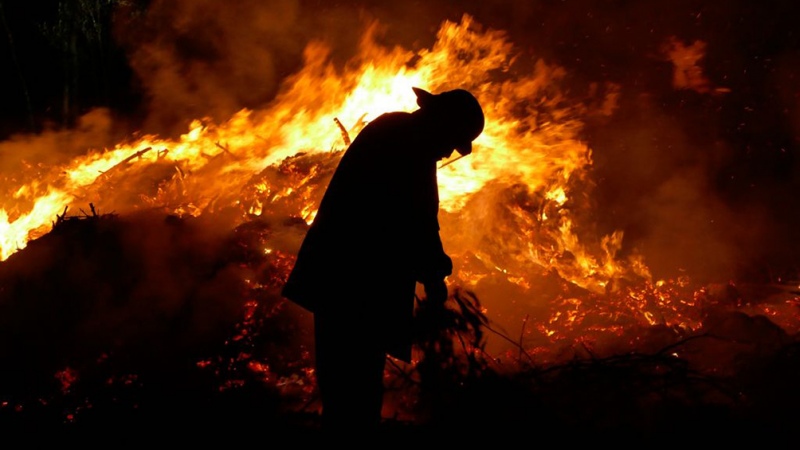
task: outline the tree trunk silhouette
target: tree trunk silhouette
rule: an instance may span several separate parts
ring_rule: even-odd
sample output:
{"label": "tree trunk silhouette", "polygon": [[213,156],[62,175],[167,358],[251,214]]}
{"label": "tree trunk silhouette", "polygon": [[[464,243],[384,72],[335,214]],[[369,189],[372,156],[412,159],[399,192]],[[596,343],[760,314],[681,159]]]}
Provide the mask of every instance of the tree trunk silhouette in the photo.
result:
{"label": "tree trunk silhouette", "polygon": [[18,60],[12,32],[8,25],[2,1],[0,1],[0,21],[8,39],[9,46],[12,62],[19,78],[21,91],[24,97],[27,118],[30,131],[35,130],[35,123],[33,109],[26,80]]}
{"label": "tree trunk silhouette", "polygon": [[109,100],[109,67],[113,41],[110,39],[113,13],[121,0],[58,0],[56,20],[52,24],[44,24],[42,30],[61,53],[63,79],[61,108],[62,122],[65,126],[71,125],[83,112],[82,108],[91,103],[106,104]]}

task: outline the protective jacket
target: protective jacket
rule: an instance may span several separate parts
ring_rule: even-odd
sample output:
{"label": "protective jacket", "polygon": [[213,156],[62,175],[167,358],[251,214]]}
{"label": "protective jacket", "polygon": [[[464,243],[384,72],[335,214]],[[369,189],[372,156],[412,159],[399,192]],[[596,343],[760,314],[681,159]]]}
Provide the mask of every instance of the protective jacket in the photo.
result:
{"label": "protective jacket", "polygon": [[411,360],[412,324],[416,283],[442,279],[452,273],[452,262],[445,253],[439,236],[437,162],[418,117],[406,112],[385,113],[373,120],[358,134],[344,154],[331,180],[299,251],[295,265],[283,290],[284,296],[314,313],[340,318],[343,327],[357,327],[364,330],[364,339],[376,339],[385,344],[386,352],[404,361]]}

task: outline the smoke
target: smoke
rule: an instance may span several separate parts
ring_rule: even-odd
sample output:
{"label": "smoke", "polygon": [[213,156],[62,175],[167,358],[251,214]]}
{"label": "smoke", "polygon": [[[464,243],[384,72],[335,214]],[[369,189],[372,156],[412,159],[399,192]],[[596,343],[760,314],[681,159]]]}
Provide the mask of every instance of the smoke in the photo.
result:
{"label": "smoke", "polygon": [[[376,37],[385,45],[414,49],[429,48],[441,23],[470,13],[482,26],[506,31],[521,56],[508,76],[524,75],[539,59],[564,69],[567,92],[579,102],[596,86],[616,86],[615,102],[597,114],[585,117],[584,141],[592,151],[596,209],[594,217],[602,234],[623,230],[625,251],[641,251],[658,277],[690,272],[701,278],[730,277],[764,260],[791,265],[795,258],[790,252],[799,220],[796,196],[785,195],[797,189],[797,151],[800,122],[796,77],[798,37],[792,33],[793,2],[775,2],[770,9],[742,0],[713,6],[699,1],[651,3],[621,2],[601,7],[588,0],[556,2],[463,2],[387,3],[374,0],[323,2],[303,0],[221,2],[152,0],[139,16],[121,10],[115,36],[127,51],[128,61],[146,98],[148,114],[141,131],[163,135],[186,132],[188,122],[205,116],[220,124],[242,108],[265,109],[280,91],[284,80],[303,67],[303,51],[312,41],[325,41],[333,63],[343,68],[358,50],[358,42],[367,26],[376,19],[385,31]],[[9,173],[39,164],[56,166],[87,149],[98,149],[114,143],[116,120],[108,110],[95,110],[86,115],[75,130],[52,130],[37,136],[19,136],[0,144],[0,167]]]}
{"label": "smoke", "polygon": [[700,280],[733,277],[775,281],[766,266],[792,267],[798,259],[785,250],[797,245],[796,233],[788,230],[799,223],[794,192],[797,181],[797,87],[790,80],[797,77],[798,37],[791,31],[797,7],[787,2],[775,2],[768,7],[741,1],[712,5],[689,1],[674,3],[620,3],[600,9],[581,1],[542,10],[530,39],[538,54],[563,66],[578,91],[591,81],[609,80],[621,87],[617,109],[611,115],[588,117],[585,137],[594,157],[593,175],[596,181],[597,219],[605,231],[625,230],[625,247],[641,249],[657,278],[688,273]]}
{"label": "smoke", "polygon": [[[128,24],[120,34],[150,103],[146,130],[164,133],[184,131],[189,120],[206,116],[221,122],[240,109],[264,107],[280,90],[282,80],[301,67],[303,50],[310,41],[321,40],[331,47],[331,59],[342,67],[351,58],[366,24],[374,19],[383,25],[382,44],[417,49],[430,46],[440,23],[469,13],[484,26],[507,31],[511,41],[533,61],[541,59],[564,67],[573,93],[585,92],[598,83],[612,83],[621,87],[616,110],[607,116],[587,118],[586,139],[596,161],[598,223],[609,232],[620,228],[626,235],[626,248],[640,248],[657,272],[669,277],[677,271],[697,271],[699,278],[727,277],[750,265],[750,260],[767,259],[782,251],[783,223],[798,222],[776,198],[794,182],[798,119],[796,82],[797,60],[790,58],[799,43],[789,30],[792,2],[776,2],[772,9],[741,0],[713,6],[699,1],[651,3],[625,2],[602,6],[586,0],[559,2],[465,2],[387,3],[367,0],[330,3],[294,0],[264,3],[251,0],[230,4],[208,0],[171,2],[153,0],[142,19]],[[517,61],[517,71],[526,70],[526,62]]]}
{"label": "smoke", "polygon": [[88,149],[100,149],[107,145],[114,144],[119,132],[116,128],[110,110],[99,108],[90,111],[80,118],[76,127],[71,129],[54,129],[36,135],[26,134],[19,134],[11,136],[8,140],[0,142],[0,170],[4,173],[20,173],[24,165],[36,165],[40,164],[50,166],[64,163],[79,155],[85,154]]}
{"label": "smoke", "polygon": [[149,103],[149,116],[144,125],[147,130],[159,133],[185,131],[188,121],[206,116],[222,122],[244,107],[254,108],[273,98],[283,76],[298,68],[306,41],[299,17],[301,12],[297,0],[285,0],[266,3],[251,0],[238,2],[218,2],[211,0],[189,1],[157,1],[150,4],[142,18],[124,23],[118,33],[129,54],[129,63],[138,76]]}
{"label": "smoke", "polygon": [[323,41],[331,49],[330,60],[341,67],[353,57],[367,27],[375,21],[385,26],[381,44],[417,49],[430,46],[434,42],[437,29],[445,19],[457,21],[466,10],[457,3],[444,7],[434,3],[396,4],[374,1],[321,2],[306,0],[283,0],[267,2],[248,0],[233,3],[210,0],[153,0],[140,17],[122,13],[116,34],[121,45],[127,49],[129,63],[136,75],[147,102],[147,117],[142,126],[146,132],[166,135],[184,132],[190,120],[207,117],[221,123],[242,108],[258,109],[274,98],[286,77],[300,70],[304,62],[303,51],[311,41]]}

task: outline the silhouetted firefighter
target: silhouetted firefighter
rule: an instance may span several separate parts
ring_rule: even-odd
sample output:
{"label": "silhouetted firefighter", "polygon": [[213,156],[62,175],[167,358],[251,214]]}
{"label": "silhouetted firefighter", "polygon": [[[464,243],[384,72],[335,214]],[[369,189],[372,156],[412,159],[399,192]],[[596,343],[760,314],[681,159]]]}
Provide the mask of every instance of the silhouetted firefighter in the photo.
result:
{"label": "silhouetted firefighter", "polygon": [[322,423],[325,430],[360,430],[374,428],[380,424],[384,390],[383,377],[387,354],[409,363],[411,358],[412,330],[416,282],[424,285],[426,301],[444,303],[448,296],[445,278],[452,273],[452,260],[445,252],[439,235],[437,162],[452,155],[454,149],[463,156],[471,153],[473,140],[483,132],[485,118],[477,98],[466,90],[457,89],[435,94],[413,87],[419,108],[412,112],[388,112],[374,119],[355,138],[343,156],[322,199],[318,212],[301,246],[296,262],[282,295],[314,313],[316,373],[322,405]]}

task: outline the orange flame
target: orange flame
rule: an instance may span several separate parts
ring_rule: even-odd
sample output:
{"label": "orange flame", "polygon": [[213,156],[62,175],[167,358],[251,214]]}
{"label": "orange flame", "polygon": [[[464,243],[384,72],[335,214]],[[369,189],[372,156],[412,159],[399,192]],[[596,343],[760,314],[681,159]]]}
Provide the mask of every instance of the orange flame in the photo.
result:
{"label": "orange flame", "polygon": [[[541,297],[529,294],[547,290],[553,310],[535,304],[542,316],[523,332],[527,344],[536,345],[539,338],[549,344],[568,339],[567,332],[578,329],[590,335],[601,317],[603,331],[619,334],[628,319],[644,325],[662,324],[691,330],[699,327],[696,310],[708,294],[692,291],[686,279],[654,282],[645,260],[634,251],[623,259],[620,255],[624,237],[620,230],[601,236],[593,231],[589,170],[593,163],[591,149],[581,139],[584,117],[593,113],[608,115],[615,109],[619,88],[608,85],[605,97],[588,102],[574,100],[560,87],[567,73],[561,68],[537,59],[517,66],[529,56],[517,50],[502,31],[485,29],[466,14],[459,23],[444,21],[431,48],[414,52],[398,47],[389,49],[376,44],[377,24],[370,26],[361,41],[358,55],[340,70],[330,62],[330,50],[323,42],[314,42],[305,49],[303,69],[286,79],[278,96],[262,110],[241,110],[223,123],[197,118],[177,140],[151,135],[137,136],[106,149],[90,149],[80,157],[53,167],[26,166],[22,173],[0,180],[7,195],[0,205],[0,260],[5,260],[47,231],[59,215],[93,204],[101,211],[124,213],[153,208],[182,216],[198,216],[224,210],[238,213],[238,225],[256,217],[287,214],[312,222],[324,187],[319,185],[333,168],[350,140],[371,120],[386,111],[415,109],[414,85],[435,92],[459,87],[471,90],[484,106],[486,126],[469,157],[445,162],[439,170],[442,233],[446,250],[459,261],[451,281],[472,288],[499,279],[504,289],[525,295],[504,296],[502,308],[521,308],[523,317]],[[684,77],[676,80],[677,88],[710,89],[698,67],[703,45],[688,47],[673,43],[664,49]],[[269,376],[268,366],[252,368]],[[614,302],[604,301],[607,293],[615,293]],[[291,267],[288,256],[281,269]],[[498,305],[494,318],[504,314]],[[280,248],[275,259],[286,257]],[[588,95],[599,95],[594,85]]]}
{"label": "orange flame", "polygon": [[[319,41],[306,47],[304,68],[285,81],[284,89],[266,109],[260,111],[242,110],[225,123],[215,124],[206,119],[193,121],[188,132],[175,141],[150,135],[100,151],[93,151],[49,172],[59,175],[14,187],[12,196],[18,203],[0,210],[0,257],[7,258],[45,230],[66,206],[75,207],[97,201],[91,196],[103,192],[100,209],[124,212],[140,207],[160,207],[174,213],[197,215],[219,206],[219,194],[241,192],[253,174],[301,152],[319,153],[342,150],[346,144],[333,119],[338,120],[352,136],[368,121],[387,110],[414,110],[415,100],[411,86],[420,86],[435,91],[458,87],[470,88],[484,105],[487,118],[485,132],[476,140],[474,154],[440,169],[440,193],[443,211],[456,212],[489,183],[518,184],[542,196],[548,207],[537,217],[525,217],[521,232],[534,239],[521,257],[558,271],[580,285],[600,291],[609,279],[631,270],[613,258],[623,238],[620,232],[594,243],[584,244],[575,232],[576,224],[566,206],[570,201],[572,184],[592,163],[590,150],[580,139],[582,106],[570,103],[557,87],[565,72],[538,60],[531,73],[511,74],[511,67],[520,56],[502,31],[485,30],[466,14],[460,23],[444,22],[433,47],[416,53],[400,48],[387,49],[374,43],[378,25],[370,27],[361,42],[359,56],[343,71],[337,71],[329,61],[329,49]],[[171,170],[169,180],[162,180],[154,193],[110,193],[111,184],[105,179],[121,168],[127,177],[142,176],[148,166],[163,164]],[[316,206],[312,199],[300,209],[307,221],[313,220]],[[535,239],[543,233],[550,235],[547,249]],[[634,264],[639,275],[647,275],[646,267],[640,262]],[[575,259],[560,263],[558,256],[569,252]],[[269,206],[263,204],[243,213],[259,213]],[[124,203],[134,195],[140,196],[140,205]],[[262,184],[255,189],[263,193],[275,187]],[[270,192],[272,200],[292,193]],[[231,207],[242,203],[236,198],[228,200]],[[33,206],[12,214],[26,204]]]}
{"label": "orange flame", "polygon": [[[439,174],[443,235],[448,252],[457,257],[472,255],[477,265],[460,264],[452,282],[475,286],[493,273],[526,291],[534,286],[530,274],[555,272],[563,279],[590,292],[602,294],[619,278],[650,279],[649,270],[640,257],[618,258],[623,238],[621,231],[605,236],[590,235],[587,171],[592,165],[591,149],[579,138],[589,106],[571,99],[559,89],[566,71],[541,61],[534,61],[529,70],[516,69],[515,62],[523,57],[502,31],[485,29],[466,14],[459,23],[444,22],[432,48],[414,52],[399,47],[388,49],[375,43],[379,27],[373,24],[361,40],[359,55],[340,71],[330,62],[328,46],[317,41],[305,49],[303,68],[285,81],[282,91],[264,110],[242,110],[221,125],[204,118],[193,121],[188,132],[174,140],[147,134],[109,149],[93,150],[61,166],[32,170],[26,181],[12,182],[0,213],[0,257],[4,260],[47,231],[50,224],[67,208],[78,209],[90,203],[102,211],[128,212],[153,207],[173,214],[197,216],[225,209],[238,210],[240,224],[255,216],[275,214],[281,204],[291,203],[291,213],[311,223],[322,191],[308,188],[320,182],[321,172],[331,168],[353,135],[374,117],[391,110],[414,110],[416,106],[412,87],[419,86],[434,92],[459,87],[470,89],[484,106],[486,126],[469,157],[451,161],[442,167]],[[581,301],[565,297],[565,310],[557,312],[541,332],[550,338],[558,339],[557,327],[572,328],[581,322]],[[313,166],[306,172],[296,170],[293,159],[301,155],[315,155],[328,166]],[[278,183],[269,176],[256,176],[273,167],[291,175],[289,182]],[[615,89],[611,87],[607,98],[596,103],[606,115],[614,106]],[[637,304],[633,293],[628,298],[634,311],[645,303],[652,309],[658,307],[650,294]]]}

